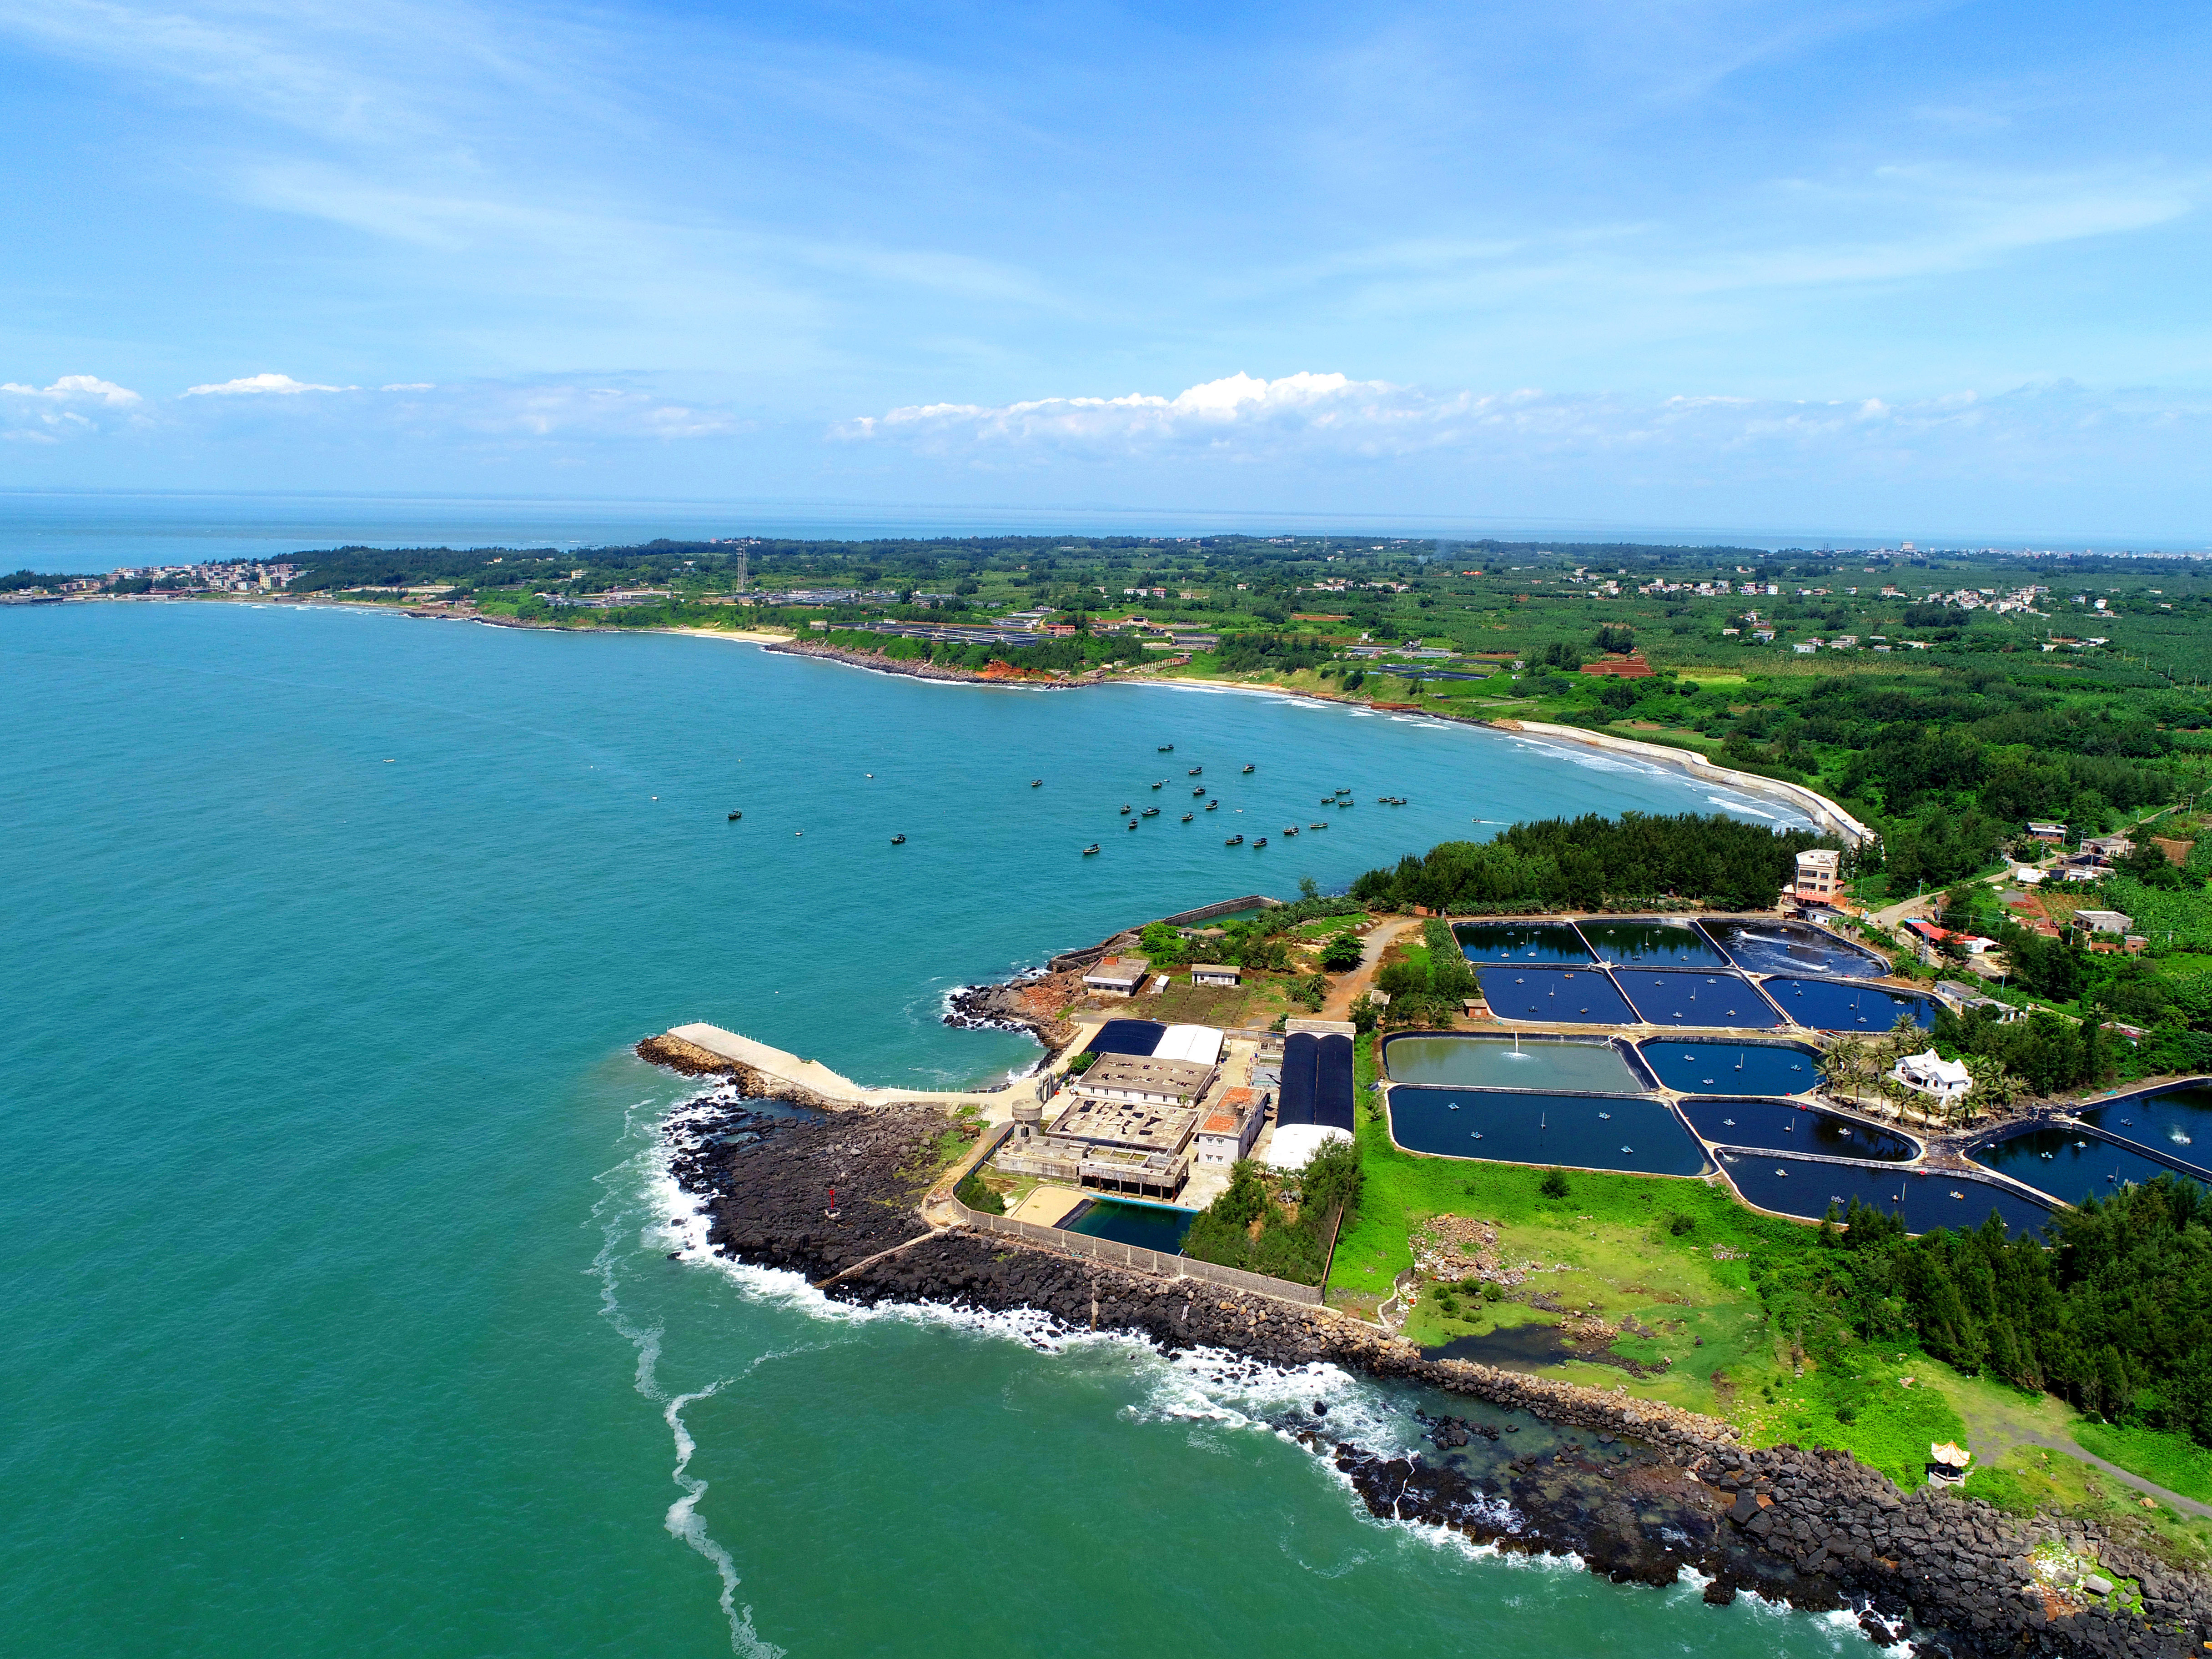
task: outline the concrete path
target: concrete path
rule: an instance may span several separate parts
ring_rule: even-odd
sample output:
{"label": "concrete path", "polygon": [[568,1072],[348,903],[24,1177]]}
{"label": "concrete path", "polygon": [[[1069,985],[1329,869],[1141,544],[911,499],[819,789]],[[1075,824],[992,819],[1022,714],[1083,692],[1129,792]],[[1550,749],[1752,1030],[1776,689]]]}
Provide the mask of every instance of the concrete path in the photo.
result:
{"label": "concrete path", "polygon": [[816,1060],[803,1059],[712,1024],[698,1023],[672,1028],[670,1035],[754,1070],[801,1087],[826,1100],[851,1106],[878,1107],[908,1102],[973,1106],[994,1121],[1006,1119],[1014,1103],[1036,1098],[1037,1079],[1024,1079],[1003,1091],[988,1093],[864,1087]]}

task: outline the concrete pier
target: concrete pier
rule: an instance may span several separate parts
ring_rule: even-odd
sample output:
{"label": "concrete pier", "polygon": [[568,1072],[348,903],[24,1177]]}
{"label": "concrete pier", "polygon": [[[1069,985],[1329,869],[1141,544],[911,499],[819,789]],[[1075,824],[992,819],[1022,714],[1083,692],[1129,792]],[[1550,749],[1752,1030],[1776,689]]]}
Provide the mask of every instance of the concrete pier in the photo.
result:
{"label": "concrete pier", "polygon": [[739,1079],[748,1092],[834,1108],[878,1108],[905,1103],[929,1103],[971,1108],[992,1121],[1006,1120],[1016,1103],[1037,1100],[1038,1078],[1020,1079],[1005,1089],[987,1092],[868,1087],[859,1085],[818,1061],[801,1058],[713,1024],[696,1023],[672,1028],[667,1036],[730,1063],[751,1077]]}

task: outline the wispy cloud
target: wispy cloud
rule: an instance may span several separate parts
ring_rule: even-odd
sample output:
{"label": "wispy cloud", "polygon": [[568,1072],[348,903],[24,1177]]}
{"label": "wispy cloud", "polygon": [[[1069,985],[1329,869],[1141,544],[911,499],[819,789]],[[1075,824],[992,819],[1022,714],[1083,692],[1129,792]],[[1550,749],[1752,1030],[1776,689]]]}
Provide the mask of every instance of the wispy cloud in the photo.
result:
{"label": "wispy cloud", "polygon": [[48,445],[144,423],[144,400],[139,393],[114,382],[90,374],[63,375],[45,387],[15,382],[0,383],[0,440],[20,444]]}

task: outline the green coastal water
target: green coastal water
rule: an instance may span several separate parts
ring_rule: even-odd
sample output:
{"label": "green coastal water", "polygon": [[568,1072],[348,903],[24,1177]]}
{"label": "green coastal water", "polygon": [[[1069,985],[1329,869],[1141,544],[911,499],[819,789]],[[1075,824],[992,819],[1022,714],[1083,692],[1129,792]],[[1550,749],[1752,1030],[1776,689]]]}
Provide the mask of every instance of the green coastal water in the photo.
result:
{"label": "green coastal water", "polygon": [[[1858,1646],[1848,1626],[1491,1559],[1365,1517],[1330,1470],[1255,1419],[1316,1396],[1370,1444],[1410,1444],[1404,1397],[1335,1374],[1237,1378],[1103,1338],[1055,1342],[1016,1321],[830,1308],[790,1278],[677,1261],[653,1129],[688,1090],[627,1052],[639,1035],[694,1018],[736,1027],[870,1081],[965,1081],[1028,1063],[1024,1039],[941,1025],[943,994],[1152,913],[1356,871],[1487,821],[1566,811],[1705,807],[1705,785],[1478,732],[1249,696],[1139,690],[1057,696],[922,684],[690,638],[560,637],[318,610],[175,605],[0,612],[0,794],[9,850],[0,1126],[6,1650],[36,1655],[1125,1654],[1143,1645],[1274,1655],[1350,1638],[1375,1652],[1820,1654]],[[1230,802],[1210,821],[1120,830],[1116,806],[1194,764]],[[1364,804],[1265,854],[1220,847],[1224,820],[1274,833],[1343,781]]]}

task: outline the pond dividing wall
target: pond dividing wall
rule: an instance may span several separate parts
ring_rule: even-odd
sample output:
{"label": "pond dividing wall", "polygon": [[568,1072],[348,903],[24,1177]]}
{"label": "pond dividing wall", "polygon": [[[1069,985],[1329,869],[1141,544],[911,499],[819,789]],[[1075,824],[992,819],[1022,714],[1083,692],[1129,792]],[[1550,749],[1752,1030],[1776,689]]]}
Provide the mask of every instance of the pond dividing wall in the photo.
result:
{"label": "pond dividing wall", "polygon": [[1664,1087],[1686,1094],[1778,1095],[1808,1092],[1820,1085],[1819,1058],[1814,1050],[1794,1043],[1752,1042],[1731,1042],[1705,1038],[1650,1038],[1639,1046],[1639,1056]]}
{"label": "pond dividing wall", "polygon": [[1389,1091],[1389,1111],[1392,1138],[1407,1150],[1439,1155],[1647,1175],[1697,1176],[1711,1169],[1703,1150],[1671,1108],[1651,1096],[1515,1092],[1398,1085]]}

